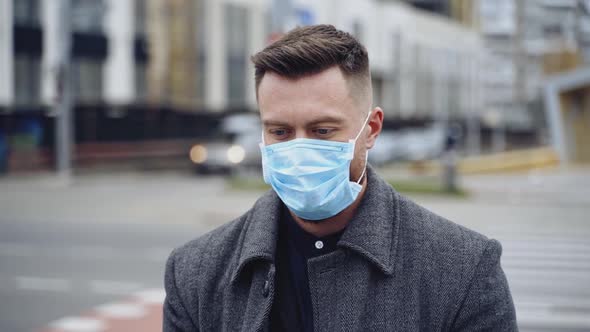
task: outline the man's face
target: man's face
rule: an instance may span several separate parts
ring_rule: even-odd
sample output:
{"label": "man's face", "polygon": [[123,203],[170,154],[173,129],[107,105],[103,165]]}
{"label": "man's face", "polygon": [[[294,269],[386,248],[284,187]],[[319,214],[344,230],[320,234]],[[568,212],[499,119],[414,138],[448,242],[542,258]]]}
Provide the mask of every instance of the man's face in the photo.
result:
{"label": "man's face", "polygon": [[380,122],[376,131],[370,126],[377,114],[377,121],[382,121],[382,111],[378,108],[372,113],[368,125],[362,128],[370,107],[369,103],[365,105],[352,97],[346,80],[339,68],[335,66],[316,74],[307,76],[297,79],[291,79],[283,77],[271,72],[265,74],[259,86],[258,93],[258,99],[263,127],[264,143],[269,145],[298,138],[308,138],[346,142],[355,137],[362,131],[356,143],[354,159],[351,163],[351,180],[355,181],[361,176],[364,166],[366,150],[371,148],[377,135],[381,128]]}

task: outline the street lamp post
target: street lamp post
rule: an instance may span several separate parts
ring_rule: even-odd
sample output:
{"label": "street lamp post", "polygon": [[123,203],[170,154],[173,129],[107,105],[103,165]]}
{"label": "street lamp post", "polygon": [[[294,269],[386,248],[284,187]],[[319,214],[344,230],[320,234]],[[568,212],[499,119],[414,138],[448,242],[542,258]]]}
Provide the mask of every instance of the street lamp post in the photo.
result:
{"label": "street lamp post", "polygon": [[72,126],[72,118],[71,105],[72,101],[71,78],[70,66],[71,50],[71,4],[70,0],[61,0],[59,4],[59,30],[57,42],[59,43],[58,49],[57,70],[57,99],[54,105],[54,113],[56,116],[56,127],[55,134],[56,168],[58,176],[62,177],[67,180],[71,174]]}

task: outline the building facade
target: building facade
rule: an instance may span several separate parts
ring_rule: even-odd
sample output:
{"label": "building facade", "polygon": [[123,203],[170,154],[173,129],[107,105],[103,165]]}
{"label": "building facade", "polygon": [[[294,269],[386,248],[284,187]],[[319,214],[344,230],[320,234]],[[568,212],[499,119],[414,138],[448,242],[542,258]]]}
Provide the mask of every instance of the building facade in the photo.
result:
{"label": "building facade", "polygon": [[[257,109],[252,67],[248,58],[269,43],[277,26],[271,19],[279,6],[287,11],[281,23],[285,28],[328,22],[358,37],[369,49],[376,104],[384,109],[388,119],[399,120],[440,121],[481,117],[483,90],[480,68],[487,51],[479,33],[449,19],[420,10],[404,2],[372,0],[326,0],[320,1],[302,0],[69,0],[71,7],[71,67],[74,101],[75,143],[112,142],[194,137],[211,135],[215,129],[215,120],[228,112],[253,111]],[[14,136],[30,127],[41,128],[36,145],[51,149],[54,140],[52,110],[60,88],[58,82],[59,1],[23,0],[0,0],[0,68],[3,79],[0,83],[0,128],[5,136]]]}
{"label": "building facade", "polygon": [[[256,109],[248,57],[266,45],[270,34],[270,17],[273,3],[269,0],[179,0],[175,1],[155,0],[72,0],[72,69],[77,103],[120,105],[147,101],[177,105],[187,109],[222,111],[231,108]],[[358,36],[369,48],[379,101],[391,112],[406,116],[441,112],[433,100],[442,86],[450,86],[451,94],[457,84],[470,88],[475,80],[473,72],[484,52],[481,40],[477,34],[450,21],[418,11],[401,3],[374,1],[357,2],[338,5],[339,10],[334,10],[334,1],[301,1],[293,1],[293,25],[331,23]],[[2,43],[0,63],[6,78],[0,91],[0,104],[16,111],[22,108],[52,105],[55,94],[55,62],[57,42],[58,1],[20,0],[3,0]],[[464,113],[466,98],[453,96],[450,100],[461,100],[460,105],[450,105],[450,112]],[[406,78],[391,82],[395,75]],[[416,97],[416,88],[422,91],[420,98]]]}
{"label": "building facade", "polygon": [[584,66],[590,64],[590,9],[587,2],[575,0],[534,0],[528,1],[506,0],[477,0],[474,9],[476,18],[472,20],[475,28],[479,29],[490,51],[485,63],[490,70],[486,73],[485,88],[488,93],[484,102],[489,119],[498,118],[507,126],[530,128],[544,126],[545,121],[542,101],[542,89],[547,76],[554,73],[547,69],[547,59],[566,53],[574,56],[579,65]]}

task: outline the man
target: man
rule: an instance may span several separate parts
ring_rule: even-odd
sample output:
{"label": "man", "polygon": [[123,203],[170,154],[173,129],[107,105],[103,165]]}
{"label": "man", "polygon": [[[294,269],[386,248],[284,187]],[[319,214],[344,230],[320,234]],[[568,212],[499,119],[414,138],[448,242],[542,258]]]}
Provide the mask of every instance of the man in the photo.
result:
{"label": "man", "polygon": [[253,57],[258,101],[263,128],[261,148],[264,178],[273,188],[241,217],[175,250],[168,260],[165,279],[167,295],[164,307],[164,331],[517,331],[514,308],[507,282],[500,265],[501,248],[499,243],[444,219],[421,207],[396,192],[367,165],[367,156],[382,128],[383,112],[379,107],[372,108],[372,91],[367,51],[353,37],[328,25],[317,25],[294,30]]}

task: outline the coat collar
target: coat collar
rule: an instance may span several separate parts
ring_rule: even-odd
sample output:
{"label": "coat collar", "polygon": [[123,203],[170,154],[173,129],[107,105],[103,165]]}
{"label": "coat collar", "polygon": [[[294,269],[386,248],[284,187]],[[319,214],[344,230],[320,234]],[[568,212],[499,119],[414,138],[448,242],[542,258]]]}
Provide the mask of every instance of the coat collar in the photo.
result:
{"label": "coat collar", "polygon": [[237,267],[232,277],[232,282],[237,280],[241,273],[249,263],[261,260],[273,262],[275,256],[276,244],[279,234],[279,224],[281,213],[281,206],[282,202],[273,190],[269,190],[257,201],[247,215],[244,225],[243,235],[243,239]]}
{"label": "coat collar", "polygon": [[388,183],[381,179],[375,171],[369,166],[367,170],[367,188],[361,202],[357,208],[356,212],[338,243],[338,246],[347,248],[359,254],[377,267],[387,275],[393,274],[393,267],[395,254],[398,241],[399,225],[399,196]]}
{"label": "coat collar", "polygon": [[[398,194],[369,166],[367,170],[368,185],[363,198],[355,214],[338,243],[339,247],[347,248],[359,254],[387,275],[391,275],[393,271],[393,262],[397,243],[399,223],[399,213]],[[282,202],[272,189],[263,195],[256,203],[248,215],[244,227],[242,246],[238,261],[238,265],[232,278],[234,282],[248,264],[259,260],[274,261],[279,229]]]}

